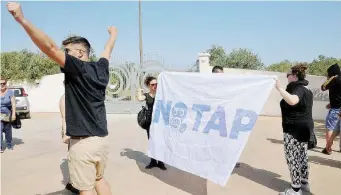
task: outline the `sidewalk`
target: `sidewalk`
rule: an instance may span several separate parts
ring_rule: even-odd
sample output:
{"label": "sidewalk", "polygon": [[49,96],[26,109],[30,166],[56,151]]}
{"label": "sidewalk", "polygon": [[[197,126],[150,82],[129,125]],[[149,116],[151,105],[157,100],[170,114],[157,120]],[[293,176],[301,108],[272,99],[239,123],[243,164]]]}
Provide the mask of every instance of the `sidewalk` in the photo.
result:
{"label": "sidewalk", "polygon": [[[254,194],[259,195],[275,195],[290,185],[289,172],[284,157],[281,123],[280,118],[268,117],[260,117],[251,135],[248,143],[240,159],[241,167],[236,169],[224,188],[198,177],[171,167],[166,172],[158,169],[147,170],[143,169],[150,159],[145,155],[147,144],[147,135],[136,123],[136,115],[108,115],[108,121],[111,147],[109,160],[105,176],[111,186],[114,195],[244,195]],[[61,142],[61,125],[60,114],[34,114],[30,120],[23,120],[23,129],[13,131],[14,151],[5,151],[1,156],[2,195],[48,195],[71,194],[63,190],[68,180],[67,167],[67,146]],[[320,153],[324,144],[323,126],[316,125],[319,149],[309,152],[312,194],[319,195],[339,195],[341,191],[340,185],[341,177],[341,153],[335,152],[329,156]],[[338,139],[333,148],[338,151]]]}

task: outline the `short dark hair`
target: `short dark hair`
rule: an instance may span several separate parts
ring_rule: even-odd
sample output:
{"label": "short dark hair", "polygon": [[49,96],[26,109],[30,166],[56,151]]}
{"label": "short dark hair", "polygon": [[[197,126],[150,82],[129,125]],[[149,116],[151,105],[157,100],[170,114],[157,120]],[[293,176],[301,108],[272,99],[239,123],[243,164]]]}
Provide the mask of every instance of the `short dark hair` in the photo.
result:
{"label": "short dark hair", "polygon": [[0,76],[0,80],[5,80],[7,82],[8,79],[6,77],[2,76]]}
{"label": "short dark hair", "polygon": [[216,73],[218,70],[223,71],[223,67],[219,66],[214,66],[212,70],[212,73]]}
{"label": "short dark hair", "polygon": [[72,36],[68,38],[63,41],[62,44],[64,46],[71,44],[82,44],[86,49],[89,55],[91,47],[91,46],[89,42],[86,38],[79,36]]}
{"label": "short dark hair", "polygon": [[152,76],[147,76],[144,82],[144,84],[148,87],[150,83],[152,80],[156,80],[156,78]]}

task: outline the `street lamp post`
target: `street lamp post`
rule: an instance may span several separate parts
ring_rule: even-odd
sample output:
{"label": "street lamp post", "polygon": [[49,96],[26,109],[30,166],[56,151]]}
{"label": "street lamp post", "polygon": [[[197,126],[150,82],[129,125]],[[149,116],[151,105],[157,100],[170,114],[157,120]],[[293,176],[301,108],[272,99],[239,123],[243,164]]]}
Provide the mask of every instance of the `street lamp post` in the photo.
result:
{"label": "street lamp post", "polygon": [[139,0],[139,10],[138,8],[139,12],[139,44],[140,60],[140,65],[142,65],[143,61],[143,49],[142,34],[142,21],[141,6],[141,0]]}

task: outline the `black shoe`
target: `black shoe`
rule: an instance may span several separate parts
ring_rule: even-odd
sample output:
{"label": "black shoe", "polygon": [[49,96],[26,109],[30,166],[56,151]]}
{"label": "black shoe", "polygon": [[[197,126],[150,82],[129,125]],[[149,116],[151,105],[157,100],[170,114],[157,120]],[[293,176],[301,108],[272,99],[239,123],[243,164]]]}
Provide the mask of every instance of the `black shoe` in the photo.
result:
{"label": "black shoe", "polygon": [[157,163],[155,159],[151,159],[151,162],[144,168],[148,169],[151,169],[155,167],[157,167]]}
{"label": "black shoe", "polygon": [[66,189],[73,193],[78,194],[80,194],[79,190],[73,187],[71,183],[68,183],[65,188]]}
{"label": "black shoe", "polygon": [[322,151],[322,153],[327,155],[331,155],[331,152],[327,151],[327,149],[325,147]]}
{"label": "black shoe", "polygon": [[163,162],[159,161],[158,163],[158,167],[162,170],[167,170],[167,169],[164,164]]}

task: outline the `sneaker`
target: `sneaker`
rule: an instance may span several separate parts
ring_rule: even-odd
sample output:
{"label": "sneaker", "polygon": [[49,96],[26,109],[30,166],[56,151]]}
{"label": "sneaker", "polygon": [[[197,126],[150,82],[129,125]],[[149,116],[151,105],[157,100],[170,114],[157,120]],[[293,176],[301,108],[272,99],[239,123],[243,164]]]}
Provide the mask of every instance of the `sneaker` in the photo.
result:
{"label": "sneaker", "polygon": [[167,170],[167,169],[164,164],[164,163],[159,161],[158,163],[158,167],[162,170]]}
{"label": "sneaker", "polygon": [[66,189],[75,194],[80,194],[79,190],[73,187],[71,183],[68,183],[65,188]]}
{"label": "sneaker", "polygon": [[279,195],[303,195],[301,190],[300,190],[297,192],[295,192],[291,187],[290,189],[286,189],[284,192],[280,192]]}
{"label": "sneaker", "polygon": [[11,146],[6,147],[9,149],[7,150],[13,150],[13,147]]}
{"label": "sneaker", "polygon": [[151,159],[150,163],[145,167],[147,169],[151,169],[155,167],[157,167],[158,164],[157,163],[155,159]]}
{"label": "sneaker", "polygon": [[0,153],[3,153],[5,151],[2,149],[1,148]]}
{"label": "sneaker", "polygon": [[309,183],[303,184],[302,182],[301,186],[301,190],[305,192],[310,192],[310,187]]}

